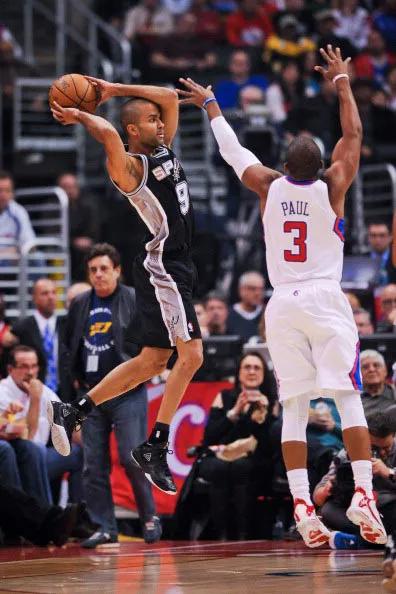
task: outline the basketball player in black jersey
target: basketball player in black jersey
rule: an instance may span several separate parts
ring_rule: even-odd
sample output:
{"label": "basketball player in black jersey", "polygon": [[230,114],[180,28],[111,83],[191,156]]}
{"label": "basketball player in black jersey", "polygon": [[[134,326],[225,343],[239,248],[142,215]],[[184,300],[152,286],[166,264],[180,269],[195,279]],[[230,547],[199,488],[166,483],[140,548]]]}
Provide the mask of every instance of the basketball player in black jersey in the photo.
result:
{"label": "basketball player in black jersey", "polygon": [[151,86],[114,84],[88,77],[101,93],[101,103],[115,96],[131,97],[121,108],[121,123],[128,140],[127,152],[115,127],[105,119],[73,108],[63,108],[56,104],[52,106],[53,117],[63,125],[81,123],[94,138],[103,145],[107,157],[106,166],[112,182],[136,210],[147,232],[146,244],[134,262],[138,331],[135,341],[143,347],[138,356],[118,366],[84,396],[69,404],[51,402],[48,412],[54,446],[63,455],[69,454],[71,433],[93,407],[128,391],[163,371],[174,349],[177,349],[178,358],[168,378],[156,423],[147,441],[132,451],[132,459],[140,467],[151,482],[164,492],[175,494],[176,488],[166,460],[170,422],[191,379],[202,363],[202,342],[198,323],[192,303],[193,267],[190,255],[193,213],[188,184],[182,166],[170,147],[178,126],[178,97],[175,91],[166,88]]}

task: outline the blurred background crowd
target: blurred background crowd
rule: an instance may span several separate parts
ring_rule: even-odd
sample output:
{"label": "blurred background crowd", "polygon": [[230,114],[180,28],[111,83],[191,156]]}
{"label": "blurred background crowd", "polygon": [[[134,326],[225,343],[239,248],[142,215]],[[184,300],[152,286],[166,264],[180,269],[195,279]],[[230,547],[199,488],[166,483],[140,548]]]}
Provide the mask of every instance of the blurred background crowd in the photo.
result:
{"label": "blurred background crowd", "polygon": [[[35,542],[62,542],[74,532],[86,547],[117,544],[121,514],[115,515],[111,491],[110,433],[115,429],[119,461],[134,492],[140,523],[134,530],[148,542],[160,539],[162,527],[150,489],[140,481],[128,458],[131,426],[135,437],[147,432],[147,388],[103,406],[75,440],[71,456],[62,459],[52,447],[45,412],[46,398],[68,399],[99,381],[104,373],[137,351],[128,342],[128,320],[134,311],[132,261],[142,238],[135,213],[104,176],[102,152],[78,129],[62,129],[51,120],[46,96],[51,80],[65,72],[88,73],[117,81],[177,85],[179,77],[187,75],[213,87],[219,103],[243,143],[268,165],[281,168],[286,145],[298,134],[311,135],[320,146],[326,164],[340,133],[335,85],[319,78],[312,68],[319,62],[318,49],[330,43],[352,58],[350,78],[363,124],[361,171],[347,199],[344,286],[361,337],[362,398],[373,442],[373,467],[386,516],[392,525],[396,498],[396,486],[389,471],[396,465],[394,416],[396,368],[396,269],[392,263],[392,217],[396,202],[396,0],[316,0],[139,0],[60,2],[62,16],[51,21],[52,0],[39,3],[30,0],[3,11],[0,24],[1,131],[0,176],[0,474],[5,491],[0,521],[6,540],[21,535]],[[264,311],[271,292],[265,265],[265,253],[257,202],[223,163],[215,149],[203,112],[183,108],[175,149],[188,174],[197,222],[194,258],[198,273],[195,305],[204,340],[205,361],[194,382],[222,382],[202,424],[202,443],[189,443],[190,468],[170,524],[164,525],[168,535],[184,538],[297,537],[293,529],[290,497],[280,451],[281,408],[265,337]],[[339,417],[331,399],[313,400],[308,431],[312,491],[331,528],[349,531],[342,505],[349,491]],[[98,373],[86,373],[85,361],[91,350],[106,353]],[[30,512],[20,523],[10,525],[10,500]],[[117,101],[100,112],[117,124]],[[107,304],[105,317],[94,314],[98,302]],[[151,385],[160,386],[165,377],[155,377]],[[17,26],[22,13],[26,27]]]}

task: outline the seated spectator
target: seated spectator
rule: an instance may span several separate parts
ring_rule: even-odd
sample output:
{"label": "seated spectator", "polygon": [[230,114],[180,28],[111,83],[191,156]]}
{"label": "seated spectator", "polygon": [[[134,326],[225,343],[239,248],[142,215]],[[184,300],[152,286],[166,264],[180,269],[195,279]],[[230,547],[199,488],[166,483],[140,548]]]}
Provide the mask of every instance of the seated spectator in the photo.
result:
{"label": "seated spectator", "polygon": [[356,294],[353,293],[348,291],[344,291],[344,293],[349,302],[351,307],[353,311],[358,309],[362,307],[362,306],[359,299]]}
{"label": "seated spectator", "polygon": [[85,267],[84,262],[85,256],[94,243],[97,241],[99,234],[98,205],[94,203],[93,197],[82,192],[76,175],[72,173],[62,173],[57,180],[57,185],[64,190],[67,195],[69,202],[69,235],[71,259],[72,275],[73,280],[85,280]]}
{"label": "seated spectator", "polygon": [[347,38],[337,35],[336,31],[338,23],[334,11],[326,8],[317,12],[315,15],[316,29],[316,44],[318,48],[326,48],[328,44],[332,45],[334,47],[339,47],[343,56],[354,57],[357,53],[356,49]]}
{"label": "seated spectator", "polygon": [[196,314],[201,333],[203,339],[209,337],[208,322],[208,318],[206,310],[203,301],[194,301],[194,307]]}
{"label": "seated spectator", "polygon": [[356,78],[366,78],[374,80],[378,87],[382,87],[386,80],[389,69],[396,60],[396,56],[386,50],[386,45],[383,37],[378,30],[373,29],[368,36],[367,48],[355,58],[353,64],[355,71]]}
{"label": "seated spectator", "polygon": [[364,79],[358,79],[353,82],[352,88],[363,125],[363,137],[361,155],[363,162],[371,162],[384,159],[386,154],[389,159],[394,153],[394,139],[393,132],[395,125],[395,117],[393,112],[387,108],[377,104],[373,101],[375,93],[375,87],[372,81]]}
{"label": "seated spectator", "polygon": [[278,21],[278,33],[274,33],[265,41],[264,61],[270,64],[275,71],[279,68],[279,63],[293,59],[297,60],[301,58],[308,52],[314,51],[316,48],[315,42],[311,39],[302,35],[300,23],[294,15],[285,15]]}
{"label": "seated spectator", "polygon": [[361,397],[366,417],[374,413],[382,412],[396,403],[396,396],[395,389],[390,384],[386,383],[387,374],[387,370],[384,358],[378,351],[372,350],[365,350],[360,355],[363,390]]}
{"label": "seated spectator", "polygon": [[226,26],[226,30],[227,40],[229,44],[235,47],[262,47],[265,41],[272,32],[272,25],[271,21],[257,0],[240,0],[239,9],[227,17]]}
{"label": "seated spectator", "polygon": [[247,341],[250,337],[258,335],[258,327],[262,314],[264,306],[263,302],[264,298],[265,282],[262,274],[254,271],[243,273],[238,281],[238,286],[240,301],[232,306],[229,313],[227,323],[227,328],[228,334],[239,335],[243,340]]}
{"label": "seated spectator", "polygon": [[136,36],[147,38],[154,38],[158,36],[171,34],[174,29],[174,24],[172,15],[166,8],[162,6],[159,0],[141,0],[138,4],[128,10],[125,15],[124,34],[130,41],[134,40]]}
{"label": "seated spectator", "polygon": [[387,99],[387,104],[388,108],[395,112],[396,110],[396,65],[393,65],[389,70],[386,81]]}
{"label": "seated spectator", "polygon": [[215,67],[217,59],[211,43],[199,37],[196,32],[197,20],[193,13],[187,13],[179,16],[177,23],[177,29],[173,35],[169,37],[158,39],[153,45],[150,61],[152,69],[155,69],[154,78],[159,81],[171,81],[175,84],[178,84],[179,77],[184,76],[187,71],[190,76],[199,78],[200,74]]}
{"label": "seated spectator", "polygon": [[209,336],[226,335],[227,333],[227,320],[229,313],[228,306],[226,298],[219,293],[213,291],[208,294],[204,300],[205,308],[207,316],[207,328],[209,332]]}
{"label": "seated spectator", "polygon": [[[396,483],[394,478],[396,463],[396,451],[395,428],[385,413],[374,413],[368,419],[368,425],[372,450],[373,486],[378,498],[377,506],[382,516],[385,528],[388,533],[394,528],[396,520]],[[346,515],[354,490],[354,484],[351,465],[346,450],[342,449],[337,455],[332,463],[328,472],[316,487],[313,496],[314,503],[321,507],[322,519],[328,528],[357,536],[351,542],[351,548],[357,548],[362,545],[367,546],[360,540],[359,527],[349,521]]]}
{"label": "seated spectator", "polygon": [[378,265],[378,273],[374,283],[378,286],[384,286],[390,283],[396,282],[396,268],[392,265],[391,252],[392,234],[389,224],[382,220],[372,221],[368,226],[368,230],[367,234],[369,246],[369,255]]}
{"label": "seated spectator", "polygon": [[62,457],[52,446],[46,448],[50,435],[50,428],[47,416],[47,403],[52,400],[59,401],[58,396],[38,379],[39,366],[37,354],[32,348],[21,345],[16,347],[11,351],[8,369],[9,375],[0,382],[0,414],[4,415],[9,408],[17,405],[18,411],[15,415],[15,423],[26,423],[27,438],[36,444],[41,445],[45,453],[48,475],[50,481],[60,480],[66,472],[70,473],[69,486],[69,497],[72,502],[79,502],[82,497],[82,471],[83,461],[81,444],[73,443],[71,455]]}
{"label": "seated spectator", "polygon": [[368,37],[370,30],[370,18],[367,10],[359,5],[358,0],[339,0],[338,3],[339,8],[334,11],[334,13],[337,23],[335,30],[336,35],[346,38],[359,50],[361,50],[366,47]]}
{"label": "seated spectator", "polygon": [[354,318],[358,331],[360,337],[372,335],[374,332],[374,327],[371,319],[371,315],[368,311],[363,308],[359,308],[354,310],[353,311]]}
{"label": "seated spectator", "polygon": [[310,406],[309,417],[307,429],[307,439],[319,442],[321,446],[338,451],[343,447],[341,423],[341,420],[334,401],[332,398],[321,398],[323,397],[311,401]]}
{"label": "seated spectator", "polygon": [[23,244],[36,238],[28,213],[25,208],[14,200],[14,183],[11,174],[5,171],[0,171],[0,262],[9,262],[8,258],[14,259],[18,254]]}
{"label": "seated spectator", "polygon": [[223,21],[219,13],[214,10],[208,0],[193,0],[191,11],[194,16],[195,16],[197,24],[196,29],[196,34],[201,38],[218,45],[222,43],[225,37],[225,30]]}
{"label": "seated spectator", "polygon": [[273,419],[269,411],[269,398],[261,391],[266,371],[264,362],[260,356],[252,353],[243,356],[237,367],[235,386],[230,390],[224,390],[217,395],[213,402],[205,430],[203,443],[212,453],[201,459],[199,475],[210,483],[210,509],[218,540],[227,539],[228,507],[232,501],[234,508],[235,528],[237,539],[242,540],[249,536],[249,511],[253,503],[254,487],[261,493],[269,492],[272,479],[272,459],[269,432]]}
{"label": "seated spectator", "polygon": [[377,325],[376,331],[379,333],[388,333],[394,331],[394,327],[396,320],[396,284],[389,284],[383,288],[380,297],[381,308],[382,312],[382,316],[380,320]]}
{"label": "seated spectator", "polygon": [[52,279],[42,278],[36,281],[33,287],[33,302],[35,307],[32,315],[15,321],[12,326],[12,333],[18,343],[34,348],[38,355],[40,368],[39,373],[39,379],[45,383],[51,390],[57,393],[61,378],[59,376],[59,341],[65,318],[56,314],[57,299],[56,286]]}
{"label": "seated spectator", "polygon": [[85,282],[77,282],[70,286],[67,291],[66,296],[66,301],[65,306],[67,311],[68,310],[74,298],[83,293],[87,291],[91,290],[91,286],[89,283]]}
{"label": "seated spectator", "polygon": [[247,86],[253,85],[265,91],[268,86],[268,80],[265,76],[252,74],[251,59],[247,51],[241,49],[232,51],[229,61],[228,68],[229,74],[228,78],[218,82],[215,87],[215,94],[221,109],[236,109],[239,105],[239,99],[240,91]]}
{"label": "seated spectator", "polygon": [[63,509],[63,508],[45,503],[34,496],[30,496],[21,489],[7,486],[1,476],[0,487],[0,530],[4,533],[5,539],[14,540],[20,536],[38,546],[45,546],[51,543],[58,547],[63,546],[78,528],[85,514],[83,505],[72,504]]}
{"label": "seated spectator", "polygon": [[271,84],[267,91],[267,106],[269,113],[269,117],[271,122],[276,125],[280,125],[284,123],[287,117],[288,113],[292,106],[301,96],[303,92],[303,82],[300,71],[295,61],[289,61],[282,65],[278,79]]}
{"label": "seated spectator", "polygon": [[394,0],[384,0],[380,9],[374,15],[373,24],[382,34],[386,42],[388,49],[393,52],[396,52],[396,8]]}

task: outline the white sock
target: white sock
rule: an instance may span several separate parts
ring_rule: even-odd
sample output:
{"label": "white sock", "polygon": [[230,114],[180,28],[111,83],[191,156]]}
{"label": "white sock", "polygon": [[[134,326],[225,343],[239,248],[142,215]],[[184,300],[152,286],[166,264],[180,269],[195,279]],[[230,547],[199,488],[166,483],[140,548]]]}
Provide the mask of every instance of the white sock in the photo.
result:
{"label": "white sock", "polygon": [[293,499],[303,499],[307,504],[312,505],[309,489],[309,485],[307,469],[302,468],[300,469],[295,469],[287,472],[287,476],[291,493],[292,493]]}
{"label": "white sock", "polygon": [[372,488],[372,462],[369,460],[359,460],[351,462],[355,484],[355,488],[360,487],[364,489],[368,497],[373,497]]}

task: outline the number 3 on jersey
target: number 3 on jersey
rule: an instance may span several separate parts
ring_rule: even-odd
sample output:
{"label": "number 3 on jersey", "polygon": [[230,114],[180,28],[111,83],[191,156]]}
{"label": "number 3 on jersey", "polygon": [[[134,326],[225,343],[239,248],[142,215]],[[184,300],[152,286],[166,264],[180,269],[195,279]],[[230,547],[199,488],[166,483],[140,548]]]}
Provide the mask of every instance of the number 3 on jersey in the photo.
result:
{"label": "number 3 on jersey", "polygon": [[307,246],[306,242],[307,236],[307,225],[305,221],[285,221],[283,229],[285,233],[293,233],[293,246],[299,249],[291,250],[284,250],[284,259],[288,262],[305,262],[307,259]]}
{"label": "number 3 on jersey", "polygon": [[181,212],[184,217],[188,213],[190,200],[188,186],[186,181],[180,181],[175,187],[176,192]]}

